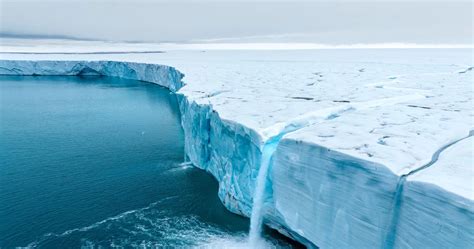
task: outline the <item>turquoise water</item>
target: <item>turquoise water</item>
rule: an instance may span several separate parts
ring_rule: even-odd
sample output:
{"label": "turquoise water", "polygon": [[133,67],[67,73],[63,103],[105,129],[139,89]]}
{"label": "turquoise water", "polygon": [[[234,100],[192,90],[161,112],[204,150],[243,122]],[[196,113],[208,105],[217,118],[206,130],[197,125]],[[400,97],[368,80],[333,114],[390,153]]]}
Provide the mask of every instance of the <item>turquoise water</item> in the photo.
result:
{"label": "turquoise water", "polygon": [[[156,85],[135,81],[104,77],[11,77],[1,76],[0,81],[0,233],[0,248],[27,246],[46,248],[112,247],[117,246],[133,247],[188,246],[205,244],[223,240],[237,241],[245,238],[249,225],[248,219],[233,214],[227,211],[217,198],[217,183],[213,177],[198,169],[182,164],[184,156],[183,139],[176,99],[169,91]],[[281,247],[291,246],[283,238],[267,231],[266,237]]]}

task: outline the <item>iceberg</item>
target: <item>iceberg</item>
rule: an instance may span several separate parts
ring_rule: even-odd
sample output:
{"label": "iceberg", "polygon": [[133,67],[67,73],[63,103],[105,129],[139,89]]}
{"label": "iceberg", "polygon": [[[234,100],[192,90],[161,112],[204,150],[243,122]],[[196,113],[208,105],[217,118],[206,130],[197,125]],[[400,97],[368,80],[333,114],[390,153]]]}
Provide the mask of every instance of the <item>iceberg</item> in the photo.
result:
{"label": "iceberg", "polygon": [[[389,51],[377,51],[378,55],[386,58],[385,64],[358,51],[329,51],[231,52],[221,51],[202,53],[195,51],[142,55],[4,55],[0,63],[0,74],[17,75],[106,75],[156,83],[177,93],[185,139],[186,161],[212,174],[219,182],[219,198],[230,211],[249,217],[255,212],[252,223],[256,224],[251,236],[258,236],[260,221],[310,247],[329,248],[419,248],[427,245],[431,248],[467,248],[474,245],[474,201],[472,184],[472,70],[463,50],[434,52],[432,60],[426,61],[426,52],[404,54],[413,60],[409,62]],[[440,148],[444,148],[435,162],[429,163]],[[313,62],[318,55],[327,62]],[[334,57],[327,59],[327,53],[333,53]],[[349,57],[352,63],[344,62]],[[272,57],[261,61],[266,56]]]}

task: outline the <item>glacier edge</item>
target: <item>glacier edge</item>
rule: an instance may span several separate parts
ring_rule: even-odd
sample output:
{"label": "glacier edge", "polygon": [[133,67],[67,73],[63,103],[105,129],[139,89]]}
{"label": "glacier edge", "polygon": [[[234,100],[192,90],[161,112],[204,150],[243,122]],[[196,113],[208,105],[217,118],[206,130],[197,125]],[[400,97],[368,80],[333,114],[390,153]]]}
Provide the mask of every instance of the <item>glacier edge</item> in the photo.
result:
{"label": "glacier edge", "polygon": [[[303,143],[291,138],[284,137],[277,148],[269,171],[270,197],[265,200],[265,220],[267,224],[311,247],[332,248],[382,248],[390,213],[397,184],[398,176],[382,165],[341,153],[317,144]],[[166,87],[177,94],[181,115],[181,120],[185,136],[185,149],[187,158],[196,166],[211,173],[219,182],[219,198],[230,211],[249,217],[251,213],[252,200],[261,154],[260,150],[265,138],[252,129],[240,124],[220,118],[218,113],[213,110],[212,105],[199,104],[178,91],[185,85],[182,80],[184,75],[173,67],[153,64],[112,61],[36,61],[0,60],[0,75],[102,75],[150,82]],[[471,228],[464,227],[466,231],[448,231],[445,237],[456,245],[457,233],[463,233],[464,243],[474,244],[474,236]],[[416,247],[416,243],[394,235],[398,243],[394,243],[394,248]],[[353,195],[356,191],[370,195],[346,199],[334,198],[330,193],[334,195],[344,193],[344,189]],[[445,190],[425,184],[421,184],[424,191],[441,191],[446,198],[458,199],[463,197],[452,196]],[[463,206],[466,218],[473,219],[474,213],[472,200],[462,200],[467,204]],[[348,172],[344,165],[360,179],[338,179]],[[411,219],[402,217],[400,226],[405,228]],[[412,199],[406,198],[405,205],[414,205]],[[364,205],[362,209],[350,210],[358,205]],[[367,217],[375,213],[376,218]],[[371,189],[377,185],[380,189]],[[428,215],[426,219],[435,218]]]}

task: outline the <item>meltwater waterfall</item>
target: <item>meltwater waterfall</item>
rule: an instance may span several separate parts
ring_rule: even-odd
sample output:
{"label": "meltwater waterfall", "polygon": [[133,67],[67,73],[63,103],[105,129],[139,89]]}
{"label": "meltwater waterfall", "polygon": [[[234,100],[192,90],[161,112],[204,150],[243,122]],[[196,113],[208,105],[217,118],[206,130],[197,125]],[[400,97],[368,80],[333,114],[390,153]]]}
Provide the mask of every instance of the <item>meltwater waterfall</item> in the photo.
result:
{"label": "meltwater waterfall", "polygon": [[261,237],[261,231],[263,220],[263,214],[262,210],[266,196],[265,195],[265,191],[269,169],[272,162],[272,157],[277,148],[278,145],[283,136],[287,134],[298,130],[312,124],[315,124],[323,120],[335,118],[340,113],[354,109],[351,107],[344,107],[342,108],[331,108],[308,113],[286,123],[282,124],[277,124],[267,130],[274,134],[274,135],[267,139],[261,150],[262,153],[261,158],[259,171],[257,176],[252,208],[249,236],[249,244],[250,248],[260,248],[259,244]]}
{"label": "meltwater waterfall", "polygon": [[267,179],[268,171],[273,153],[274,153],[283,134],[271,139],[265,143],[262,149],[262,153],[260,166],[258,174],[256,181],[256,186],[254,194],[249,235],[249,242],[252,248],[256,248],[260,236],[262,224],[262,208],[264,203],[265,195],[265,190]]}
{"label": "meltwater waterfall", "polygon": [[265,190],[269,168],[271,164],[272,157],[282,137],[287,134],[308,126],[317,124],[324,121],[336,118],[346,112],[396,104],[404,101],[422,98],[425,96],[418,94],[400,96],[391,98],[379,99],[363,102],[355,103],[327,108],[304,114],[297,117],[284,123],[280,123],[270,127],[265,131],[271,134],[262,147],[262,153],[259,171],[257,176],[252,208],[250,229],[249,234],[249,243],[252,248],[258,248],[258,243],[260,239],[261,230],[263,219],[262,209],[264,204],[265,194]]}
{"label": "meltwater waterfall", "polygon": [[289,133],[296,131],[309,125],[312,125],[324,120],[336,118],[341,113],[349,110],[353,110],[352,106],[345,106],[337,108],[331,108],[315,111],[298,117],[285,123],[281,123],[268,128],[269,133],[274,135],[268,138],[264,144],[261,150],[262,153],[261,158],[259,171],[257,176],[252,208],[249,236],[249,244],[251,248],[258,248],[263,220],[263,215],[262,210],[266,196],[265,195],[265,191],[267,180],[268,172],[272,161],[272,157],[277,148],[278,145],[283,136]]}

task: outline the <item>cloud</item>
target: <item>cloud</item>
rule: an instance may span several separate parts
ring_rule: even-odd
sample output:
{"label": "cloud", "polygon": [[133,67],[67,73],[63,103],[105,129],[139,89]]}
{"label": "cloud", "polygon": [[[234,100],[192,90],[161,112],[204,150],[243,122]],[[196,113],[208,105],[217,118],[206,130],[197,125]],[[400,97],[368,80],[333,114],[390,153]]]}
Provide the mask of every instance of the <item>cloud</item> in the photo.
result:
{"label": "cloud", "polygon": [[0,33],[47,36],[62,36],[91,39],[121,41],[135,41],[186,42],[200,40],[234,42],[241,39],[247,42],[306,42],[343,44],[352,43],[381,43],[392,42],[415,43],[472,43],[472,2],[405,1],[391,2],[358,1],[328,2],[320,0],[312,1],[294,1],[271,2],[264,0],[248,2],[246,0],[217,2],[192,0],[165,1],[161,0],[123,1],[113,0],[77,1],[35,0],[22,0],[8,1],[2,0]]}

